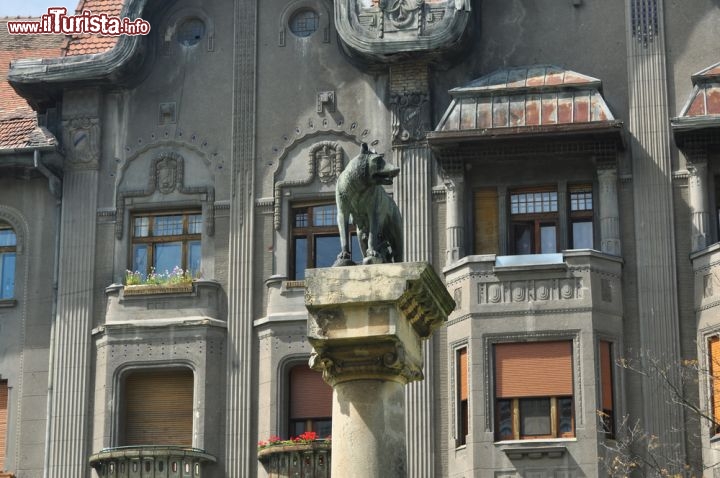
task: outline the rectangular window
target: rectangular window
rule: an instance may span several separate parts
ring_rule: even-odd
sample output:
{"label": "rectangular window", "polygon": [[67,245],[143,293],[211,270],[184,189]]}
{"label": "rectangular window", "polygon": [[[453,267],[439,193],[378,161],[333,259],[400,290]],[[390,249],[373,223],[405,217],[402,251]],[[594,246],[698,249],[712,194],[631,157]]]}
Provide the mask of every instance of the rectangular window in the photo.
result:
{"label": "rectangular window", "polygon": [[7,299],[12,299],[14,296],[15,273],[17,242],[17,236],[13,229],[6,223],[0,222],[0,300]]}
{"label": "rectangular window", "polygon": [[571,249],[592,249],[594,244],[593,231],[593,198],[592,187],[589,185],[578,185],[569,187],[570,210],[569,213]]}
{"label": "rectangular window", "polygon": [[8,399],[9,393],[7,380],[0,380],[0,471],[5,470],[5,456],[7,445],[8,417]]}
{"label": "rectangular window", "polygon": [[159,274],[169,272],[178,267],[196,276],[201,271],[201,248],[202,214],[198,212],[166,213],[134,215],[132,219],[132,270],[137,271],[144,275],[150,274],[152,270]]}
{"label": "rectangular window", "polygon": [[122,437],[120,446],[147,445],[159,445],[192,446],[193,426],[193,392],[194,380],[193,371],[186,369],[175,370],[142,370],[130,372],[124,382],[122,401],[123,413],[121,425]]}
{"label": "rectangular window", "polygon": [[720,339],[717,336],[710,338],[708,342],[710,368],[710,382],[712,414],[714,422],[711,431],[712,435],[720,434]]}
{"label": "rectangular window", "polygon": [[469,431],[469,420],[468,385],[468,355],[467,346],[456,350],[456,369],[457,375],[456,379],[457,387],[457,444],[458,446],[465,445]]}
{"label": "rectangular window", "polygon": [[607,341],[599,341],[600,380],[599,383],[601,409],[600,412],[602,430],[607,438],[614,438],[615,434],[614,400],[613,373],[613,361],[612,344]]}
{"label": "rectangular window", "polygon": [[330,436],[332,432],[332,389],[322,378],[322,374],[310,369],[307,364],[303,363],[290,368],[289,380],[290,384],[289,411],[289,434],[296,437],[307,431],[315,431],[320,439]]}
{"label": "rectangular window", "polygon": [[546,342],[503,343],[494,345],[495,371],[495,430],[496,440],[509,440],[574,437],[572,354],[572,341],[553,341]]}
{"label": "rectangular window", "polygon": [[558,249],[558,194],[554,188],[536,188],[510,191],[510,220],[511,246],[513,254],[534,254],[555,253]]}
{"label": "rectangular window", "polygon": [[[337,209],[335,204],[313,204],[294,207],[292,211],[292,243],[290,276],[295,280],[303,280],[305,276],[305,268],[311,268],[330,267],[335,261],[341,249],[337,219]],[[357,263],[363,262],[353,227],[351,229],[350,247],[353,261]]]}

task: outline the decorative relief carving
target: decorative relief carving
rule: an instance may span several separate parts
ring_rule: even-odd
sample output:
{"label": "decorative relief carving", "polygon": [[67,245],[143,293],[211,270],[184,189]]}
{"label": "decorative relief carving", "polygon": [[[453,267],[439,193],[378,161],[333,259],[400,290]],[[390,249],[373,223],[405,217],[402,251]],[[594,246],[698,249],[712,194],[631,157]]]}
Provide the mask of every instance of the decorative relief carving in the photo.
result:
{"label": "decorative relief carving", "polygon": [[406,92],[402,93],[396,93],[391,96],[390,103],[392,114],[392,137],[394,142],[400,142],[417,141],[423,139],[427,131],[431,130],[429,119],[429,99],[428,94],[416,92]]}
{"label": "decorative relief carving", "polygon": [[203,213],[205,220],[205,233],[210,236],[214,236],[214,213],[215,191],[213,186],[191,187],[186,187],[184,183],[184,158],[179,154],[172,152],[164,152],[153,159],[150,168],[147,188],[140,190],[118,191],[116,198],[117,219],[116,224],[116,239],[122,239],[124,231],[124,215],[126,199],[152,196],[157,190],[164,194],[169,194],[175,191],[185,195],[205,195]]}
{"label": "decorative relief carving", "polygon": [[707,298],[715,295],[714,289],[716,288],[714,286],[717,281],[716,275],[712,272],[711,272],[703,276],[703,298]]}
{"label": "decorative relief carving", "polygon": [[582,299],[582,278],[570,278],[514,281],[484,282],[478,283],[478,304],[500,304],[519,303],[532,301],[573,300]]}
{"label": "decorative relief carving", "polygon": [[605,278],[601,278],[601,299],[605,302],[612,302],[612,285],[611,281]]}
{"label": "decorative relief carving", "polygon": [[99,144],[100,128],[99,118],[83,117],[62,121],[63,133],[63,145],[67,154],[68,164],[72,167],[78,169],[94,169],[98,167],[100,152]]}
{"label": "decorative relief carving", "polygon": [[329,141],[324,141],[316,144],[310,149],[307,166],[307,174],[304,178],[291,180],[276,181],[274,189],[274,225],[276,230],[280,229],[282,206],[282,191],[284,188],[304,186],[311,184],[316,178],[321,182],[325,184],[334,182],[342,171],[344,166],[344,150],[338,143]]}

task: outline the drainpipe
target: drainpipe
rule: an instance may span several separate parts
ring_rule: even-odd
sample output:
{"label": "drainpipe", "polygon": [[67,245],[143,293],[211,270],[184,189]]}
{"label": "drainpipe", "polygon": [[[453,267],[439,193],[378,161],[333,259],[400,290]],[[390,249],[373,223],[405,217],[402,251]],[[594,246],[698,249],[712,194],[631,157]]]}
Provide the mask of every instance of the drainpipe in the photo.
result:
{"label": "drainpipe", "polygon": [[33,155],[34,167],[48,179],[48,185],[50,192],[56,200],[56,213],[57,221],[55,232],[54,264],[53,271],[53,292],[51,318],[51,330],[49,346],[48,389],[48,396],[46,410],[46,423],[43,477],[47,478],[49,471],[49,463],[50,441],[52,422],[52,398],[54,386],[53,379],[54,352],[55,346],[55,324],[56,320],[58,296],[58,285],[60,250],[60,235],[62,196],[62,180],[59,178],[42,163],[39,150],[35,149]]}

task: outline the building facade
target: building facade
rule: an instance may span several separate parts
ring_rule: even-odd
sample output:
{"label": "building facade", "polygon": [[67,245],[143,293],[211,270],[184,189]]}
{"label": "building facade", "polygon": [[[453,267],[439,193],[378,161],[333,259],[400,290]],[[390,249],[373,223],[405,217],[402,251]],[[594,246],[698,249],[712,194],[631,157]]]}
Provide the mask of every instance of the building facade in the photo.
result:
{"label": "building facade", "polygon": [[21,139],[18,117],[0,117],[0,470],[16,477],[212,477],[327,476],[331,457],[325,444],[266,445],[310,432],[326,438],[332,423],[329,388],[306,365],[312,351],[306,340],[304,270],[332,265],[339,250],[334,194],[336,178],[365,142],[402,170],[389,191],[403,214],[405,261],[429,261],[443,278],[457,308],[424,349],[424,380],[406,387],[409,477],[575,477],[653,475],[715,476],[718,453],[720,334],[719,277],[720,69],[716,45],[720,8],[711,0],[512,1],[430,0],[235,0],[82,0],[77,9],[150,22],[149,35],[71,35],[56,50],[17,56],[4,89],[36,110]]}

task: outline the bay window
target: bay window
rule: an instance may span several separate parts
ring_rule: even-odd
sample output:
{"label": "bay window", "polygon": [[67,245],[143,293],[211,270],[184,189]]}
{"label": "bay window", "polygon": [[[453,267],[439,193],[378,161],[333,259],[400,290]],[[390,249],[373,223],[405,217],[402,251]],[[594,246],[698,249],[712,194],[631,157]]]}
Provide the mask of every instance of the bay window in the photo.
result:
{"label": "bay window", "polygon": [[191,273],[194,277],[201,271],[201,248],[202,216],[201,212],[164,212],[162,213],[151,213],[137,214],[132,217],[132,270],[148,276],[153,270],[159,273],[169,272],[178,267]]}

